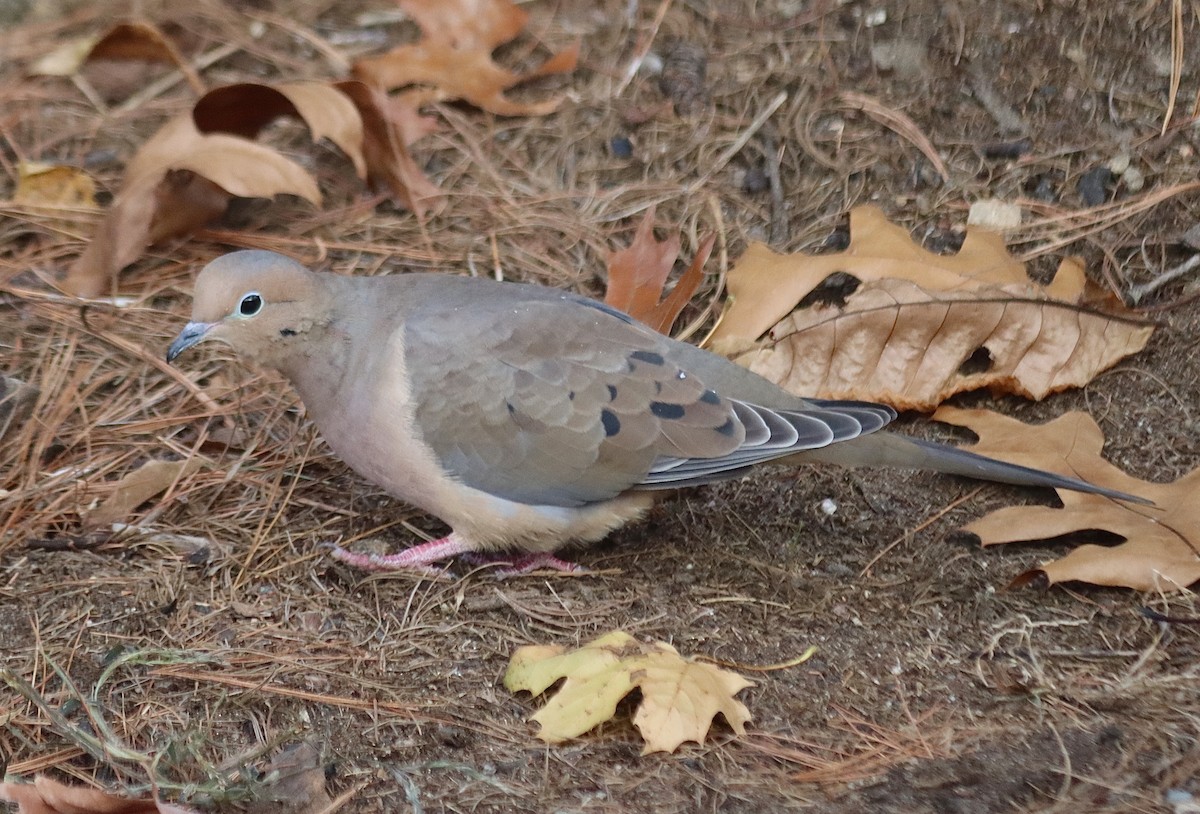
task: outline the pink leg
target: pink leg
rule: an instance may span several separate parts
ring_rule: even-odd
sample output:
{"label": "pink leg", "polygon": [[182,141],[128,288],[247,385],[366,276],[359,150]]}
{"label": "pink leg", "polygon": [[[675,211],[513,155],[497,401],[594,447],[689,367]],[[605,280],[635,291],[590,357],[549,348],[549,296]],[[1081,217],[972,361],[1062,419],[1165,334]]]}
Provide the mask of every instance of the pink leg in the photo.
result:
{"label": "pink leg", "polygon": [[352,552],[337,546],[330,545],[332,557],[350,565],[369,571],[381,571],[412,570],[425,573],[442,573],[439,569],[429,567],[434,563],[461,554],[469,553],[471,549],[454,535],[451,534],[445,537],[412,547],[393,555],[361,554]]}
{"label": "pink leg", "polygon": [[548,552],[520,555],[490,554],[470,553],[463,558],[477,565],[501,564],[505,566],[494,570],[497,576],[504,577],[524,574],[544,569],[568,573],[585,573],[587,569],[577,564],[556,557]]}

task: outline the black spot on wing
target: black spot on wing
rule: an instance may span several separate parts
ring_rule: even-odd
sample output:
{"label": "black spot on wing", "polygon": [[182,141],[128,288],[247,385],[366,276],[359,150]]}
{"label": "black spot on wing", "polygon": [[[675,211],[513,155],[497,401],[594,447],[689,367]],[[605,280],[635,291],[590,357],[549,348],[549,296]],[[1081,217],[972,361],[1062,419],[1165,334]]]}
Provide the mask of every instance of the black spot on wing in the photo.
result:
{"label": "black spot on wing", "polygon": [[606,437],[611,437],[617,434],[620,430],[620,421],[616,414],[606,408],[601,411],[601,421],[605,431]]}
{"label": "black spot on wing", "polygon": [[635,324],[635,320],[631,317],[623,312],[604,303],[584,297],[576,295],[564,295],[580,304],[602,312],[614,317],[628,324]]}
{"label": "black spot on wing", "polygon": [[665,360],[662,355],[654,352],[638,350],[630,354],[630,358],[636,360],[645,362],[649,364],[659,366],[664,364]]}
{"label": "black spot on wing", "polygon": [[650,404],[651,413],[658,418],[666,420],[678,420],[684,417],[686,411],[683,405],[655,401]]}
{"label": "black spot on wing", "polygon": [[702,394],[699,399],[700,402],[711,405],[717,405],[721,402],[721,396],[711,389],[706,389]]}

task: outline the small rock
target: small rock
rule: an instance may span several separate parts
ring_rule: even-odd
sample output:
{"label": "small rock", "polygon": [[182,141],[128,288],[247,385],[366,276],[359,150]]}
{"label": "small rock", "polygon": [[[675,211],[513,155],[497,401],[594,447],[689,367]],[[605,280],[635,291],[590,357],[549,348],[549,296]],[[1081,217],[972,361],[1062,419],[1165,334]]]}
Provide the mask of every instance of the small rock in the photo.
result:
{"label": "small rock", "polygon": [[1181,240],[1182,243],[1193,250],[1200,251],[1200,224],[1195,224],[1182,235]]}
{"label": "small rock", "polygon": [[1152,49],[1145,55],[1146,63],[1149,68],[1154,75],[1163,78],[1170,77],[1173,72],[1173,57],[1168,47],[1159,47],[1161,48]]}
{"label": "small rock", "polygon": [[745,172],[741,185],[743,190],[748,193],[753,194],[761,193],[767,190],[770,185],[770,181],[765,171],[760,167],[755,167]]}
{"label": "small rock", "polygon": [[1033,141],[1027,137],[1011,141],[997,142],[984,145],[981,150],[985,158],[991,159],[1014,160],[1032,151]]}
{"label": "small rock", "polygon": [[1122,174],[1121,179],[1123,185],[1128,192],[1136,193],[1144,187],[1145,179],[1144,174],[1136,167],[1130,165]]}
{"label": "small rock", "polygon": [[1014,204],[996,199],[979,200],[971,204],[967,221],[969,225],[981,227],[997,231],[1016,228],[1020,226],[1022,221],[1022,211],[1020,207]]}
{"label": "small rock", "polygon": [[1128,152],[1121,152],[1112,158],[1107,165],[1110,171],[1115,175],[1122,175],[1130,168],[1131,158]]}
{"label": "small rock", "polygon": [[887,22],[888,16],[887,10],[883,8],[878,8],[867,11],[863,18],[864,25],[868,28],[873,28],[878,27]]}
{"label": "small rock", "polygon": [[1109,197],[1109,186],[1113,180],[1113,174],[1108,167],[1102,166],[1094,168],[1083,174],[1077,184],[1077,189],[1085,205],[1091,207],[1098,206],[1106,202]]}
{"label": "small rock", "polygon": [[1054,203],[1059,199],[1058,187],[1062,179],[1051,173],[1046,173],[1039,175],[1036,179],[1036,183],[1032,185],[1031,189],[1028,185],[1026,188],[1032,198],[1036,200]]}
{"label": "small rock", "polygon": [[912,78],[926,75],[928,71],[928,63],[926,57],[926,48],[924,44],[913,40],[894,40],[875,43],[871,48],[871,57],[876,68],[882,71],[893,72],[898,75]]}

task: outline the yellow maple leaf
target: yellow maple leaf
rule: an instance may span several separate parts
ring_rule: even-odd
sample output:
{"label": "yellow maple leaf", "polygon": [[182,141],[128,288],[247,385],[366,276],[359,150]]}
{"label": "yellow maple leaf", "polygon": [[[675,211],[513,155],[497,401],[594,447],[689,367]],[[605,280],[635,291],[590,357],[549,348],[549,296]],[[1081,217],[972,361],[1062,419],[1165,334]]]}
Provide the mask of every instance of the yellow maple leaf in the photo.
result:
{"label": "yellow maple leaf", "polygon": [[81,169],[64,165],[36,162],[18,162],[18,184],[13,196],[13,202],[53,208],[84,209],[96,209],[96,185],[93,179]]}
{"label": "yellow maple leaf", "polygon": [[632,720],[646,742],[643,754],[655,751],[672,752],[685,741],[703,742],[715,715],[721,714],[736,734],[742,734],[751,713],[733,696],[754,683],[733,672],[681,656],[676,649],[662,641],[643,645],[627,633],[615,630],[570,653],[564,647],[536,645],[520,648],[513,656],[503,682],[509,691],[527,690],[536,696],[563,678],[566,682],[531,719],[540,724],[539,738],[553,743],[578,736],[614,716],[618,702],[635,689],[641,689],[642,700]]}

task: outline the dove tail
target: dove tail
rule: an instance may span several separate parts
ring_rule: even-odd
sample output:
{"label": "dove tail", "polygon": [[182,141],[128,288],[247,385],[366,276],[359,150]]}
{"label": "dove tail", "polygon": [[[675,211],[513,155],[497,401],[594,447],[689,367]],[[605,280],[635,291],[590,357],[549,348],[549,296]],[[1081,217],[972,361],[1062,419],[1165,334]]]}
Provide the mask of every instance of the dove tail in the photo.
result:
{"label": "dove tail", "polygon": [[1137,504],[1152,505],[1153,501],[1137,496],[1095,485],[1079,479],[1029,467],[1004,462],[944,444],[888,433],[876,433],[820,449],[800,453],[787,460],[799,462],[824,462],[850,466],[883,466],[932,470],[937,472],[1014,485],[1047,487],[1100,495]]}

